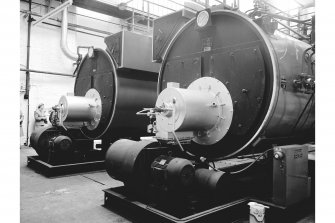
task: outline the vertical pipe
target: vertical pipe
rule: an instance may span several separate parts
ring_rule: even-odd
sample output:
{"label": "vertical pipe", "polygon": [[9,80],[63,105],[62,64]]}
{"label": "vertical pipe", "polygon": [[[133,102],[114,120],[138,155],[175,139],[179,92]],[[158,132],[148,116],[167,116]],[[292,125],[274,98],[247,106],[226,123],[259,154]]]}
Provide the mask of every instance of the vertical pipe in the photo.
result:
{"label": "vertical pipe", "polygon": [[67,42],[68,34],[68,9],[66,6],[63,10],[62,15],[61,32],[61,37],[60,46],[63,53],[70,59],[76,61],[78,58],[78,54],[71,51],[68,46],[68,40]]}
{"label": "vertical pipe", "polygon": [[149,13],[150,7],[149,2],[147,2],[147,30],[149,33],[150,27],[150,11]]}
{"label": "vertical pipe", "polygon": [[134,8],[132,11],[132,31],[134,31],[135,15]]}
{"label": "vertical pipe", "polygon": [[26,89],[24,97],[24,99],[27,99],[27,126],[26,141],[26,145],[29,145],[29,141],[28,143],[29,137],[29,118],[30,100],[30,71],[29,73],[30,65],[30,45],[31,27],[32,19],[31,15],[32,5],[32,0],[29,0],[29,13],[27,22],[28,22],[27,42],[27,50],[26,67],[27,71],[26,72]]}

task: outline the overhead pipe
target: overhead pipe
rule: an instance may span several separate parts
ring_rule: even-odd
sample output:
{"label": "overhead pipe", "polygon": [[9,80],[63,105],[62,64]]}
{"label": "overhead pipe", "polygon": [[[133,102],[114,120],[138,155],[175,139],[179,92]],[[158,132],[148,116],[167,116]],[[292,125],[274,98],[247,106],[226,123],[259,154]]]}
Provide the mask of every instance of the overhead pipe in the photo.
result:
{"label": "overhead pipe", "polygon": [[78,54],[71,51],[68,47],[67,36],[68,38],[68,19],[67,14],[68,16],[68,10],[66,6],[63,10],[62,20],[61,27],[61,45],[60,45],[63,52],[69,59],[77,61],[78,57]]}
{"label": "overhead pipe", "polygon": [[20,68],[20,71],[24,71],[34,73],[40,73],[53,75],[62,76],[72,77],[76,77],[75,75],[71,74],[61,73],[55,72],[45,71],[30,69],[29,70],[27,69]]}
{"label": "overhead pipe", "polygon": [[62,11],[62,10],[67,9],[68,6],[72,5],[73,1],[74,0],[69,0],[65,2],[56,8],[49,12],[43,16],[38,20],[33,23],[34,26],[53,16],[57,14]]}

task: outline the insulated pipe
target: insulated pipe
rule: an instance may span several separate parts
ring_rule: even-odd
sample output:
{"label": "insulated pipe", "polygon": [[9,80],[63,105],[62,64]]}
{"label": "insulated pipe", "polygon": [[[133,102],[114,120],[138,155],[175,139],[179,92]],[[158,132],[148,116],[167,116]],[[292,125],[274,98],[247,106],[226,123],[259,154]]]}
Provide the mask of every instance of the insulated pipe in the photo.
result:
{"label": "insulated pipe", "polygon": [[68,12],[67,8],[68,7],[64,8],[62,16],[61,31],[61,48],[63,52],[69,59],[77,61],[76,60],[78,59],[78,55],[75,53],[71,52],[71,51],[68,47],[67,41],[68,33],[68,18],[67,16]]}

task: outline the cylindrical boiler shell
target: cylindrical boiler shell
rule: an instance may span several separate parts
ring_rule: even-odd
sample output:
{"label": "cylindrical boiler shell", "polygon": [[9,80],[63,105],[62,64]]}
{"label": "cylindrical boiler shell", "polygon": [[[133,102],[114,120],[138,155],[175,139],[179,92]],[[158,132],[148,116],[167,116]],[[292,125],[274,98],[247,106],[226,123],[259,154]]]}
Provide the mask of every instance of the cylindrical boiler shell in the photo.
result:
{"label": "cylindrical boiler shell", "polygon": [[[168,82],[177,82],[185,88],[196,79],[205,76],[213,77],[225,84],[231,95],[234,106],[234,113],[232,122],[229,130],[225,137],[216,144],[205,149],[200,145],[195,144],[192,148],[193,152],[215,159],[231,155],[247,147],[260,137],[279,138],[290,137],[307,132],[314,129],[314,103],[307,104],[312,95],[296,90],[293,86],[293,81],[300,74],[309,73],[314,77],[303,55],[306,49],[310,47],[308,44],[292,38],[275,35],[268,35],[251,19],[244,14],[228,10],[213,9],[211,13],[211,26],[206,29],[195,29],[196,18],[192,19],[179,30],[167,48],[159,74],[158,93],[166,88]],[[299,122],[299,117],[307,105],[306,111]]]}
{"label": "cylindrical boiler shell", "polygon": [[90,138],[103,138],[116,139],[122,137],[138,137],[148,134],[146,133],[148,121],[147,117],[136,116],[136,113],[146,107],[151,107],[155,104],[156,93],[157,73],[128,69],[123,68],[119,69],[112,57],[105,50],[99,49],[94,49],[94,57],[86,56],[79,67],[74,89],[75,96],[84,96],[89,89],[94,88],[99,92],[101,99],[101,106],[102,106],[100,122],[96,128],[91,130],[85,127],[82,128],[83,133]]}

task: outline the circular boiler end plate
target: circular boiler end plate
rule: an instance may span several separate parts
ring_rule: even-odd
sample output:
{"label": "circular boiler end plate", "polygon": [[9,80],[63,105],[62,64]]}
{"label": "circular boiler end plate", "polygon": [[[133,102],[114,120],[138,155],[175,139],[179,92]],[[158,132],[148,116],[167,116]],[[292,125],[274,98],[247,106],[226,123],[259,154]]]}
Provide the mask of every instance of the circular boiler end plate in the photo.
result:
{"label": "circular boiler end plate", "polygon": [[217,117],[217,121],[215,125],[211,129],[207,130],[202,130],[194,132],[195,138],[193,138],[193,141],[201,145],[212,145],[220,141],[227,133],[231,125],[233,117],[233,104],[231,96],[228,90],[224,84],[220,81],[214,78],[210,77],[203,77],[198,79],[191,83],[187,89],[194,90],[211,93],[216,99],[208,106],[219,107]]}
{"label": "circular boiler end plate", "polygon": [[93,102],[91,106],[92,106],[92,119],[91,121],[87,123],[87,127],[89,130],[93,130],[97,128],[98,124],[100,123],[102,111],[102,105],[101,98],[99,93],[96,89],[92,88],[86,92],[85,97],[92,99]]}

